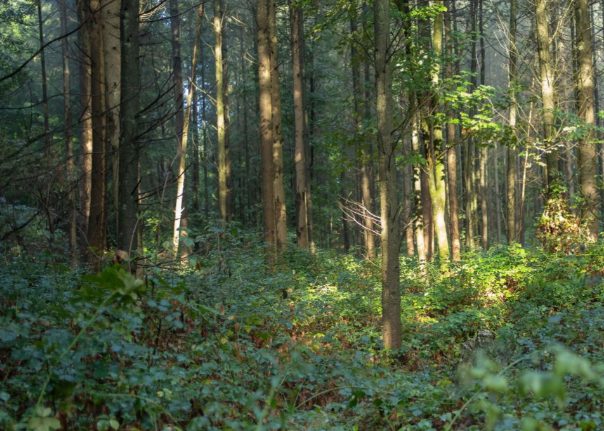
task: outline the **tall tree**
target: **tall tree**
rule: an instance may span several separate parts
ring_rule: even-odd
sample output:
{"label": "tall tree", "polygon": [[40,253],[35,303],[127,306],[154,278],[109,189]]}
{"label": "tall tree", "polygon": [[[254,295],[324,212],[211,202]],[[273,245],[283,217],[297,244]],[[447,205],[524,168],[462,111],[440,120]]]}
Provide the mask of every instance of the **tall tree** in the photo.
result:
{"label": "tall tree", "polygon": [[291,39],[292,53],[293,95],[294,113],[295,139],[294,162],[295,166],[296,212],[296,219],[297,227],[296,231],[298,246],[305,249],[312,249],[312,215],[311,210],[312,206],[309,176],[308,159],[309,151],[307,139],[305,120],[304,91],[304,45],[303,12],[301,6],[290,2]]}
{"label": "tall tree", "polygon": [[105,128],[106,150],[110,156],[112,180],[112,207],[116,212],[116,219],[119,214],[118,208],[119,160],[120,127],[121,55],[121,21],[120,17],[121,1],[117,0],[101,0],[102,27],[105,86]]}
{"label": "tall tree", "polygon": [[257,0],[257,27],[259,98],[259,126],[261,143],[263,220],[264,224],[264,235],[268,248],[268,254],[269,264],[273,264],[285,246],[286,234],[286,220],[283,179],[282,142],[280,128],[281,117],[279,87],[278,62],[276,58],[277,38],[275,26],[276,14],[274,0]]}
{"label": "tall tree", "polygon": [[516,128],[517,116],[517,70],[518,52],[516,44],[517,32],[517,0],[510,0],[509,34],[508,37],[508,76],[510,100],[508,117],[509,133],[509,141],[507,147],[507,164],[506,169],[507,173],[506,178],[507,188],[506,199],[507,233],[508,243],[512,243],[518,241],[518,229],[516,221],[518,216],[517,207],[516,191],[517,173],[517,132]]}
{"label": "tall tree", "polygon": [[101,4],[100,0],[90,0],[90,16],[91,24],[89,33],[90,41],[91,79],[91,101],[92,135],[93,140],[92,151],[90,209],[87,234],[89,251],[89,261],[97,270],[100,266],[101,258],[106,246],[106,181],[107,175],[106,166],[105,127],[105,90],[104,65]]}
{"label": "tall tree", "polygon": [[[461,245],[459,223],[459,207],[457,187],[457,180],[458,176],[457,161],[456,127],[455,114],[452,108],[449,108],[447,113],[448,117],[447,124],[447,143],[446,154],[447,176],[447,196],[449,204],[449,220],[451,244],[451,259],[458,262],[461,258]],[[456,72],[454,61],[455,36],[453,31],[455,16],[453,12],[455,0],[450,0],[447,11],[445,15],[445,29],[447,53],[448,60],[446,72],[448,78],[452,78]]]}
{"label": "tall tree", "polygon": [[43,121],[44,139],[44,150],[47,160],[50,164],[50,158],[52,150],[52,138],[50,130],[48,95],[48,90],[47,73],[44,34],[44,24],[42,5],[42,0],[37,0],[38,28],[39,35],[40,57],[41,78],[42,98]]}
{"label": "tall tree", "polygon": [[588,0],[575,0],[576,33],[577,37],[576,47],[577,64],[576,81],[578,97],[578,113],[585,126],[585,131],[578,144],[579,183],[584,204],[582,217],[587,221],[589,235],[591,240],[596,240],[598,236],[598,192],[596,184],[597,152],[594,138],[595,116],[594,91],[594,75],[591,24]]}
{"label": "tall tree", "polygon": [[374,0],[375,61],[376,89],[377,137],[379,157],[379,179],[381,222],[382,268],[382,318],[384,346],[388,349],[398,349],[401,344],[400,288],[399,283],[400,270],[399,263],[400,234],[396,168],[395,157],[395,145],[391,135],[392,129],[392,116],[391,67],[388,49],[390,45],[390,9],[388,0]]}
{"label": "tall tree", "polygon": [[550,50],[550,35],[548,19],[548,8],[549,0],[535,0],[536,35],[538,48],[539,76],[541,88],[543,137],[546,144],[550,147],[546,157],[546,188],[550,191],[554,183],[559,178],[558,161],[558,157],[557,153],[553,147],[554,133],[555,97],[553,65]]}
{"label": "tall tree", "polygon": [[[183,148],[183,129],[184,125],[183,88],[182,68],[180,34],[180,18],[177,0],[170,0],[169,5],[170,12],[171,32],[172,58],[172,71],[175,115],[174,116],[174,128],[177,145],[176,144],[177,187],[175,200],[174,221],[172,237],[172,250],[175,256],[178,254],[181,232],[181,227],[184,209],[184,180],[186,157],[186,148]],[[183,187],[179,186],[182,177]],[[181,163],[184,158],[185,162]]]}
{"label": "tall tree", "polygon": [[[431,71],[432,94],[429,95],[429,103],[430,111],[424,120],[426,125],[428,139],[426,143],[426,167],[430,194],[432,205],[435,235],[438,246],[438,254],[443,262],[449,258],[449,246],[447,234],[445,211],[446,211],[446,190],[444,172],[443,134],[441,125],[437,124],[435,118],[441,107],[438,95],[440,80],[444,23],[444,15],[441,10],[434,20],[431,33],[433,53],[436,59]],[[436,0],[434,4],[444,9],[443,0]]]}
{"label": "tall tree", "polygon": [[138,219],[139,175],[138,176],[139,154],[137,116],[140,105],[141,80],[139,56],[140,47],[138,14],[139,10],[139,0],[122,0],[121,9],[121,74],[120,131],[118,177],[118,248],[130,253],[138,251]]}
{"label": "tall tree", "polygon": [[214,50],[215,66],[216,94],[216,119],[217,141],[218,173],[218,203],[220,216],[223,221],[229,221],[231,217],[231,166],[228,131],[226,91],[227,87],[227,82],[225,74],[224,43],[223,31],[224,25],[223,0],[214,0],[214,12],[213,23],[215,42]]}
{"label": "tall tree", "polygon": [[80,122],[80,169],[81,173],[80,188],[80,211],[82,215],[81,230],[87,232],[90,212],[91,180],[93,140],[92,118],[91,107],[91,88],[90,31],[91,23],[88,5],[85,0],[77,0],[78,19],[80,26],[80,30],[78,34],[79,50],[80,54],[79,59],[80,68],[79,73],[80,103],[81,107]]}
{"label": "tall tree", "polygon": [[[63,72],[63,109],[66,173],[66,182],[69,193],[69,223],[68,231],[70,254],[72,266],[76,267],[78,260],[77,233],[77,188],[75,184],[76,176],[76,170],[74,156],[73,140],[72,117],[71,94],[71,73],[69,55],[68,38],[64,37],[61,41],[62,60]],[[67,34],[68,18],[66,0],[60,0],[59,5],[61,34]]]}

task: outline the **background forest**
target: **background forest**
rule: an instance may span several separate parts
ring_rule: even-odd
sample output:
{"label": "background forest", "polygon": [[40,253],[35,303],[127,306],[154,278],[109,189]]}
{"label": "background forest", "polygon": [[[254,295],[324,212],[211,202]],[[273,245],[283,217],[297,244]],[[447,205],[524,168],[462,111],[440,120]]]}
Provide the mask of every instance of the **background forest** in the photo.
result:
{"label": "background forest", "polygon": [[604,0],[68,0],[12,0],[0,6],[0,429],[47,431],[62,429],[123,430],[311,429],[480,430],[604,430],[604,243],[599,235],[604,221],[604,144],[600,100],[604,54]]}

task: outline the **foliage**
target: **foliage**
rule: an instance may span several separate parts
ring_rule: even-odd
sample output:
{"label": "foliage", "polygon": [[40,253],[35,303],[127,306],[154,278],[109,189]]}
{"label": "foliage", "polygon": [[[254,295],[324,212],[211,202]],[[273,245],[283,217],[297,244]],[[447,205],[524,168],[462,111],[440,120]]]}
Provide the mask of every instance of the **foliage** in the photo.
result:
{"label": "foliage", "polygon": [[485,254],[469,255],[443,272],[429,264],[419,270],[415,260],[402,260],[404,344],[400,352],[383,353],[379,327],[380,294],[379,268],[370,262],[321,250],[314,256],[296,249],[288,251],[273,274],[264,269],[263,255],[255,234],[237,229],[216,229],[197,234],[195,266],[177,271],[150,268],[143,282],[116,266],[94,276],[82,276],[55,262],[4,255],[0,292],[0,421],[3,429],[55,430],[60,428],[109,430],[124,429],[403,429],[596,429],[600,427],[604,354],[599,347],[604,325],[602,244],[593,245],[580,255],[554,255],[515,246],[495,248]]}

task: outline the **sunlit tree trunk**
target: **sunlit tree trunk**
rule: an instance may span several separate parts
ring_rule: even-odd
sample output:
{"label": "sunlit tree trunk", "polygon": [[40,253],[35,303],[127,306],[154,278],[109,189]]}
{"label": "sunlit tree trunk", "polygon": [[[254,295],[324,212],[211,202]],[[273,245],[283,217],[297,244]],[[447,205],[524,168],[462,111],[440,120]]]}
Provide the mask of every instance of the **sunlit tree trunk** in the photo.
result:
{"label": "sunlit tree trunk", "polygon": [[80,53],[79,60],[80,68],[79,72],[80,102],[81,107],[80,122],[80,170],[81,174],[80,187],[80,211],[82,215],[81,228],[82,232],[87,232],[88,228],[88,221],[90,214],[90,207],[92,156],[92,147],[93,141],[91,105],[91,71],[90,48],[90,26],[88,6],[88,2],[84,0],[78,0],[77,5],[79,22],[81,26],[79,33],[79,45]]}
{"label": "sunlit tree trunk", "polygon": [[180,18],[177,0],[169,0],[171,30],[172,58],[172,73],[174,89],[174,107],[175,111],[174,122],[174,127],[177,145],[176,159],[177,171],[176,170],[177,181],[175,203],[173,232],[172,237],[172,250],[175,257],[178,253],[182,226],[181,226],[184,210],[183,206],[184,200],[184,177],[185,173],[184,169],[186,161],[186,148],[183,149],[182,144],[184,121],[182,63],[181,59],[180,28]]}
{"label": "sunlit tree trunk", "polygon": [[216,119],[217,141],[218,173],[218,203],[220,216],[223,221],[229,221],[231,217],[231,192],[230,187],[231,177],[231,168],[230,151],[228,143],[227,128],[226,86],[225,71],[225,61],[223,57],[223,29],[224,25],[223,4],[223,0],[214,0],[214,10],[213,25],[215,41],[214,51],[215,63],[216,97]]}
{"label": "sunlit tree trunk", "polygon": [[[431,112],[426,115],[428,138],[426,145],[426,167],[432,207],[435,237],[438,248],[438,255],[443,262],[449,259],[449,247],[446,224],[446,192],[443,157],[444,151],[442,125],[436,124],[435,115],[441,108],[438,93],[438,87],[440,83],[440,79],[444,23],[443,13],[439,13],[434,19],[431,31],[433,53],[437,58],[431,72],[431,80],[433,88],[432,94],[429,95]],[[437,0],[433,3],[438,6],[443,6],[443,0]]]}
{"label": "sunlit tree trunk", "polygon": [[298,246],[305,249],[310,249],[312,244],[311,227],[311,201],[310,186],[308,176],[308,147],[306,139],[305,126],[304,92],[303,71],[303,48],[304,44],[303,19],[302,10],[299,5],[294,5],[290,3],[291,34],[292,56],[293,94],[295,130],[295,146],[294,157],[295,171],[297,239]]}
{"label": "sunlit tree trunk", "polygon": [[508,121],[510,132],[509,140],[506,151],[507,161],[506,183],[507,185],[506,204],[507,224],[507,237],[510,244],[518,241],[518,233],[517,218],[518,218],[516,193],[517,173],[517,160],[518,156],[516,147],[518,143],[516,126],[517,118],[517,66],[518,53],[516,44],[517,26],[517,0],[510,0],[510,13],[509,30],[508,53],[509,57],[508,68],[508,75],[510,102],[509,106]]}
{"label": "sunlit tree trunk", "polygon": [[595,122],[594,87],[594,76],[591,25],[588,0],[575,0],[575,10],[577,34],[576,53],[578,66],[576,81],[578,96],[578,112],[579,116],[586,126],[586,130],[578,143],[578,155],[579,183],[584,203],[582,214],[582,218],[587,222],[590,239],[596,240],[598,236],[598,192],[596,184],[597,154],[594,132]]}
{"label": "sunlit tree trunk", "polygon": [[[459,223],[459,205],[457,187],[458,170],[457,165],[457,150],[456,135],[455,114],[453,110],[449,108],[447,114],[448,116],[446,141],[447,145],[446,154],[447,176],[447,186],[449,209],[449,220],[451,244],[451,259],[454,261],[459,261],[461,257],[461,245]],[[448,63],[446,72],[448,77],[452,78],[455,72],[453,59],[455,53],[454,47],[455,43],[452,22],[455,18],[454,14],[450,11],[455,9],[449,3],[448,10],[445,15],[445,29],[447,48]]]}
{"label": "sunlit tree trunk", "polygon": [[273,131],[272,135],[273,143],[272,148],[273,170],[273,179],[274,205],[276,225],[276,249],[279,254],[285,249],[287,238],[287,226],[285,194],[284,188],[283,155],[283,140],[281,128],[281,111],[280,88],[276,19],[276,0],[268,0],[268,24],[270,55],[271,77],[272,121]]}
{"label": "sunlit tree trunk", "polygon": [[140,106],[141,80],[139,58],[139,26],[138,22],[139,0],[122,0],[121,11],[121,51],[122,55],[121,64],[121,84],[120,131],[118,174],[118,248],[128,252],[131,256],[139,251],[138,224],[139,174],[139,146],[137,140],[138,131],[137,122],[137,116]]}
{"label": "sunlit tree trunk", "polygon": [[382,318],[384,346],[388,349],[398,349],[401,344],[400,290],[399,283],[399,258],[400,234],[396,168],[395,159],[395,146],[391,135],[392,123],[391,66],[388,59],[388,48],[390,44],[390,13],[388,0],[374,0],[374,9],[376,96],[376,108],[378,129],[377,134],[379,161],[379,182],[381,215],[382,273]]}
{"label": "sunlit tree trunk", "polygon": [[541,88],[543,137],[546,145],[550,146],[549,151],[546,157],[546,166],[547,170],[546,179],[546,187],[549,192],[555,181],[559,177],[558,160],[558,154],[553,147],[554,131],[554,113],[555,107],[554,80],[553,67],[550,52],[550,37],[548,19],[548,0],[535,0],[536,35],[538,48],[539,76]]}

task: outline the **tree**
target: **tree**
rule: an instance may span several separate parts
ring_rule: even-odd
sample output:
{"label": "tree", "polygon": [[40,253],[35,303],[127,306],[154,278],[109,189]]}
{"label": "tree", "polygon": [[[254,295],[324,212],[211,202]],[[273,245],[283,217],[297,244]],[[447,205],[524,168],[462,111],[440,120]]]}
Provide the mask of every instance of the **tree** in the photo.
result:
{"label": "tree", "polygon": [[308,171],[308,160],[309,150],[307,141],[304,100],[304,49],[303,12],[301,6],[290,2],[291,39],[292,53],[293,99],[294,109],[295,143],[294,155],[296,191],[296,220],[297,226],[296,231],[298,246],[304,249],[313,249],[312,230],[312,203]]}
{"label": "tree", "polygon": [[138,131],[137,115],[140,108],[140,95],[141,89],[139,55],[139,26],[138,22],[139,0],[122,0],[121,9],[121,77],[120,126],[119,159],[118,208],[118,248],[128,252],[138,252],[138,239],[137,232],[139,228],[138,209],[139,187],[139,146],[137,141]]}
{"label": "tree", "polygon": [[554,143],[554,126],[555,104],[555,96],[553,66],[550,51],[550,36],[548,18],[548,0],[535,0],[536,35],[538,48],[539,78],[541,87],[543,136],[545,143],[549,146],[546,158],[546,187],[549,193],[559,177],[558,161],[558,157],[557,153],[553,147]]}
{"label": "tree", "polygon": [[381,218],[382,270],[382,317],[384,346],[388,349],[398,349],[401,344],[401,320],[400,313],[399,260],[400,234],[396,168],[395,159],[395,146],[391,135],[392,127],[391,65],[388,59],[389,55],[388,50],[390,43],[390,12],[388,0],[374,0],[375,61],[376,89],[377,137],[379,160],[379,185]]}
{"label": "tree", "polygon": [[259,100],[259,126],[261,142],[262,184],[262,195],[264,230],[264,237],[268,247],[268,255],[269,263],[273,264],[285,246],[286,236],[286,219],[283,183],[282,141],[280,129],[281,116],[280,105],[278,63],[276,57],[276,48],[277,36],[275,30],[275,5],[273,0],[257,0],[257,17]]}
{"label": "tree", "polygon": [[576,82],[578,97],[578,114],[583,123],[584,129],[578,145],[579,183],[582,197],[584,201],[581,215],[588,228],[589,239],[596,240],[598,236],[598,191],[596,185],[597,154],[594,138],[595,116],[594,93],[594,75],[591,24],[588,2],[587,0],[575,0],[576,31],[577,35],[576,51],[577,61]]}
{"label": "tree", "polygon": [[89,260],[95,268],[99,268],[101,258],[106,246],[106,176],[105,115],[105,89],[104,64],[102,28],[101,2],[97,0],[90,0],[90,15],[91,25],[89,33],[90,40],[91,84],[92,151],[90,209],[87,235],[89,251]]}
{"label": "tree", "polygon": [[517,24],[517,0],[510,0],[509,34],[508,47],[508,76],[510,100],[508,117],[509,133],[509,140],[507,148],[507,172],[506,179],[507,185],[506,204],[507,226],[507,236],[509,244],[518,241],[518,235],[517,220],[518,214],[516,210],[517,206],[516,192],[517,172],[517,132],[516,128],[517,118],[517,69],[518,53],[516,44]]}
{"label": "tree", "polygon": [[224,53],[223,31],[224,25],[223,0],[214,0],[214,11],[213,24],[215,40],[214,54],[215,60],[216,104],[217,155],[218,157],[218,202],[220,217],[225,222],[230,220],[232,211],[231,192],[231,165],[229,144],[227,106],[226,97],[227,81],[225,78],[225,70],[226,62],[223,57]]}

